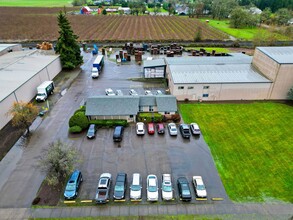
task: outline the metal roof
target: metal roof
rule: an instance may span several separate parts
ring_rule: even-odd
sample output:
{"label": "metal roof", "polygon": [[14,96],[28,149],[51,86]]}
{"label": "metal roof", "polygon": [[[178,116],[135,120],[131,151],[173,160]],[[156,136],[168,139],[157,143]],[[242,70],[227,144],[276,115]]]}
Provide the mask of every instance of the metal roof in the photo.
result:
{"label": "metal roof", "polygon": [[181,65],[171,65],[170,70],[174,84],[205,83],[267,83],[272,82],[261,75],[253,68],[251,64],[225,64],[223,65],[185,65],[187,66]]}
{"label": "metal roof", "polygon": [[89,116],[93,115],[100,116],[131,115],[135,115],[138,113],[139,109],[139,97],[137,96],[98,96],[94,97],[91,97],[87,99],[86,104],[86,115]]}
{"label": "metal roof", "polygon": [[0,102],[16,90],[22,85],[52,62],[60,56],[54,55],[43,55],[35,50],[29,50],[25,51],[18,51],[5,54],[0,57]]}
{"label": "metal roof", "polygon": [[143,67],[145,68],[159,66],[166,66],[165,61],[164,59],[155,59],[153,60],[145,60],[143,63]]}
{"label": "metal roof", "polygon": [[256,49],[260,50],[262,52],[280,64],[293,64],[293,47],[257,47]]}
{"label": "metal roof", "polygon": [[192,56],[193,57],[166,57],[165,60],[168,65],[208,65],[227,64],[250,64],[252,61],[252,57],[249,56],[241,53],[231,53],[230,56],[221,56],[217,57],[213,56],[196,57]]}
{"label": "metal roof", "polygon": [[0,53],[4,50],[9,49],[7,48],[12,48],[16,46],[19,46],[19,44],[0,44]]}
{"label": "metal roof", "polygon": [[158,110],[160,112],[166,112],[164,111],[171,112],[176,112],[177,110],[177,104],[176,97],[172,95],[157,95],[156,98]]}

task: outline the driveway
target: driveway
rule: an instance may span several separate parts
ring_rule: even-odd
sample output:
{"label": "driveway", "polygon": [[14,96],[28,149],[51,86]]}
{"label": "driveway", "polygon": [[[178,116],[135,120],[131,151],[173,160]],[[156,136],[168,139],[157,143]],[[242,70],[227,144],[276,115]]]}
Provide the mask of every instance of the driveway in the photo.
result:
{"label": "driveway", "polygon": [[37,127],[29,141],[28,147],[19,147],[14,149],[15,153],[3,159],[0,164],[1,175],[0,182],[0,208],[14,207],[17,208],[26,207],[30,207],[45,176],[38,170],[37,165],[39,157],[43,150],[47,148],[49,143],[59,139],[67,143],[73,144],[83,152],[85,160],[81,168],[85,176],[85,180],[81,195],[82,198],[93,198],[99,174],[103,172],[110,172],[115,176],[118,171],[124,171],[130,175],[134,172],[140,172],[144,178],[151,172],[159,176],[165,172],[172,173],[174,178],[184,175],[190,179],[192,175],[202,175],[206,183],[210,195],[227,198],[223,187],[217,173],[208,148],[201,137],[199,140],[183,141],[179,135],[176,139],[169,138],[167,134],[165,137],[151,136],[146,135],[142,138],[136,137],[134,129],[132,126],[126,129],[125,136],[120,149],[110,141],[112,134],[111,129],[103,129],[99,130],[97,139],[93,141],[86,140],[84,135],[73,137],[68,134],[68,120],[73,113],[85,100],[88,96],[97,95],[103,95],[105,88],[109,87],[126,91],[130,88],[138,88],[138,93],[143,94],[143,88],[145,84],[138,82],[133,82],[126,79],[133,77],[141,77],[141,66],[135,65],[126,65],[118,66],[113,62],[107,59],[105,61],[105,66],[98,80],[93,80],[90,75],[91,65],[94,59],[91,54],[84,54],[85,63],[82,67],[82,71],[67,92],[55,105],[48,114]]}

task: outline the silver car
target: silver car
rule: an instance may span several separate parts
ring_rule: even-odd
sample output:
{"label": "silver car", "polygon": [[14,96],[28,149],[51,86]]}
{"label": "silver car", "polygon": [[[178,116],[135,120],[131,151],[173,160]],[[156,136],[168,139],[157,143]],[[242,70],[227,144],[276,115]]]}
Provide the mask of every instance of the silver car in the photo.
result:
{"label": "silver car", "polygon": [[158,183],[156,175],[151,174],[147,176],[147,200],[150,201],[158,201],[159,194],[158,189]]}
{"label": "silver car", "polygon": [[173,200],[173,188],[172,184],[171,175],[169,174],[163,174],[162,177],[162,199],[165,200]]}
{"label": "silver car", "polygon": [[177,133],[177,128],[175,123],[169,123],[168,126],[169,134],[172,136],[176,136],[178,132]]}
{"label": "silver car", "polygon": [[132,90],[129,90],[129,94],[133,96],[137,96],[138,94],[134,89],[130,89]]}
{"label": "silver car", "polygon": [[109,88],[105,89],[105,91],[106,95],[111,96],[115,96],[115,95],[114,91],[110,88]]}

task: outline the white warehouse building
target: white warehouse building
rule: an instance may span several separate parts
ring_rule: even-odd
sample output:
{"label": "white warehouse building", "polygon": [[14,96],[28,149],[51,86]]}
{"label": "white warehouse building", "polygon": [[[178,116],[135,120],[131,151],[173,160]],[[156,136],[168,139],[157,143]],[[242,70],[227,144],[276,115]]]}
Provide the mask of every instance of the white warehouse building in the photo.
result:
{"label": "white warehouse building", "polygon": [[166,71],[170,91],[172,95],[176,96],[177,100],[202,100],[207,101],[230,100],[256,100],[279,99],[286,99],[289,88],[293,86],[293,47],[261,47],[256,49],[254,58],[241,53],[230,53],[231,56],[219,57],[195,57],[165,58],[167,66]]}
{"label": "white warehouse building", "polygon": [[[7,113],[11,107],[13,103],[21,101],[28,102],[32,100],[36,95],[36,89],[43,81],[52,80],[62,69],[62,68],[59,56],[55,55],[45,55],[41,52],[37,50],[16,51],[10,52],[0,56],[0,126],[0,130],[11,120],[11,116],[7,115]],[[5,45],[0,45],[0,47],[5,48]],[[5,49],[1,50],[4,51]]]}

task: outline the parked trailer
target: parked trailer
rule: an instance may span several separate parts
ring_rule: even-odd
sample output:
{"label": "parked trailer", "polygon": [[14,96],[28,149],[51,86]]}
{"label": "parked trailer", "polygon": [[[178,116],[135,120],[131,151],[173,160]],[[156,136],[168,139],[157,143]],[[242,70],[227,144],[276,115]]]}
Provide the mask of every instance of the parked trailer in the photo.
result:
{"label": "parked trailer", "polygon": [[98,55],[93,63],[93,67],[96,67],[99,71],[99,73],[102,69],[104,64],[104,56],[102,55]]}

